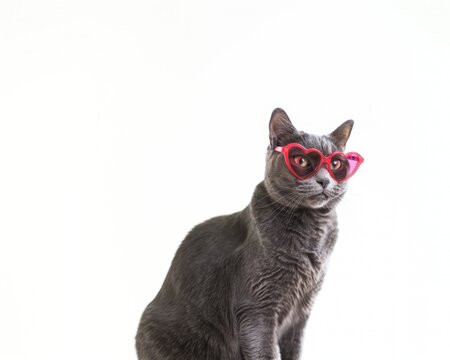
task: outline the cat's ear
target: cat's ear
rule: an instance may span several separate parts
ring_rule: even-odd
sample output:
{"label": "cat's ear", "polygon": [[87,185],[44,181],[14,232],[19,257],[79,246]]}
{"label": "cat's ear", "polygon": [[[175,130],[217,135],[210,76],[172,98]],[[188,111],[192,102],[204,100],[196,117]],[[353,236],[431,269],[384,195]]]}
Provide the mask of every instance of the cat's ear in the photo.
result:
{"label": "cat's ear", "polygon": [[352,130],[354,124],[354,120],[347,120],[331,133],[329,136],[336,145],[343,150],[344,149]]}
{"label": "cat's ear", "polygon": [[270,144],[273,149],[280,144],[280,140],[287,136],[294,134],[297,131],[291,122],[288,116],[284,110],[280,108],[275,108],[272,113],[269,125],[269,130]]}

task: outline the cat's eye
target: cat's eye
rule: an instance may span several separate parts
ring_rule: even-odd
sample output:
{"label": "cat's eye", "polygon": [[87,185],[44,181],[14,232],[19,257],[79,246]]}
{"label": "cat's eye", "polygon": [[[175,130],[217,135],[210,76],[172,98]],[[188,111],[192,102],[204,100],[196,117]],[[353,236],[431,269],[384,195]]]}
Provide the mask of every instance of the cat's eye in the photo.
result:
{"label": "cat's eye", "polygon": [[334,159],[336,160],[332,160],[330,164],[331,170],[335,171],[336,170],[340,169],[342,166],[342,162],[340,160]]}
{"label": "cat's eye", "polygon": [[300,167],[305,168],[309,166],[309,163],[307,159],[303,156],[295,156],[294,159],[295,164],[299,165]]}
{"label": "cat's eye", "polygon": [[364,160],[362,156],[354,152],[346,153],[336,151],[328,156],[324,156],[320,150],[313,148],[306,148],[298,143],[291,143],[284,146],[273,149],[283,154],[286,165],[292,174],[300,180],[304,180],[312,176],[318,172],[324,164],[326,169],[330,173],[331,177],[339,183],[346,181],[355,173]]}

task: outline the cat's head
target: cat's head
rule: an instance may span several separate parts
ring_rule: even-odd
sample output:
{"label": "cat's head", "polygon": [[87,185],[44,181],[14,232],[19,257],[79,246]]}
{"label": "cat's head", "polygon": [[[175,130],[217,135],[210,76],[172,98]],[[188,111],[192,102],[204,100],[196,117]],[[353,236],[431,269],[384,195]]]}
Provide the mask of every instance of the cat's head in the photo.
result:
{"label": "cat's head", "polygon": [[306,133],[295,128],[284,110],[278,108],[273,111],[269,125],[270,145],[267,152],[266,163],[265,185],[273,200],[287,207],[295,208],[299,207],[308,208],[333,208],[346,192],[347,182],[339,182],[332,177],[324,165],[311,177],[301,180],[295,176],[288,168],[283,155],[278,148],[293,143],[298,143],[308,149],[318,149],[325,157],[336,151],[343,151],[351,132],[353,124],[352,120],[346,121],[330,134],[320,136]]}

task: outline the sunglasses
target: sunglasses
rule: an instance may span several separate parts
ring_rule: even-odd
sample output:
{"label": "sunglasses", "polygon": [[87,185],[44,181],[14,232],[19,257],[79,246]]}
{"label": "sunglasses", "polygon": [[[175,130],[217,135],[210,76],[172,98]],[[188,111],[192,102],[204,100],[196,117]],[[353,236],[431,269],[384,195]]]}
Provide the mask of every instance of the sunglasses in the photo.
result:
{"label": "sunglasses", "polygon": [[302,181],[315,175],[324,164],[330,175],[334,179],[339,183],[347,181],[350,177],[354,175],[357,170],[364,160],[362,156],[355,152],[344,153],[342,152],[334,152],[328,156],[324,156],[319,150],[312,148],[308,149],[297,143],[291,143],[285,146],[275,148],[274,150],[283,154],[286,165],[292,174]]}

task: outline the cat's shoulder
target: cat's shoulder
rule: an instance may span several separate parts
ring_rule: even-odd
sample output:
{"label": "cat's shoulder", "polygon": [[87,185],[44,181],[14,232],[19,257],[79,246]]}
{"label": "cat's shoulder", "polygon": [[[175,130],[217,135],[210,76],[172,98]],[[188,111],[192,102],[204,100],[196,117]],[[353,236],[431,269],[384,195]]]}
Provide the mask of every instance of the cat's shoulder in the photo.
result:
{"label": "cat's shoulder", "polygon": [[209,255],[218,255],[232,252],[245,241],[248,227],[243,212],[245,211],[237,212],[231,214],[218,216],[211,218],[193,227],[191,231],[187,235],[181,244],[179,250],[180,255],[186,253],[196,256],[200,254]]}

